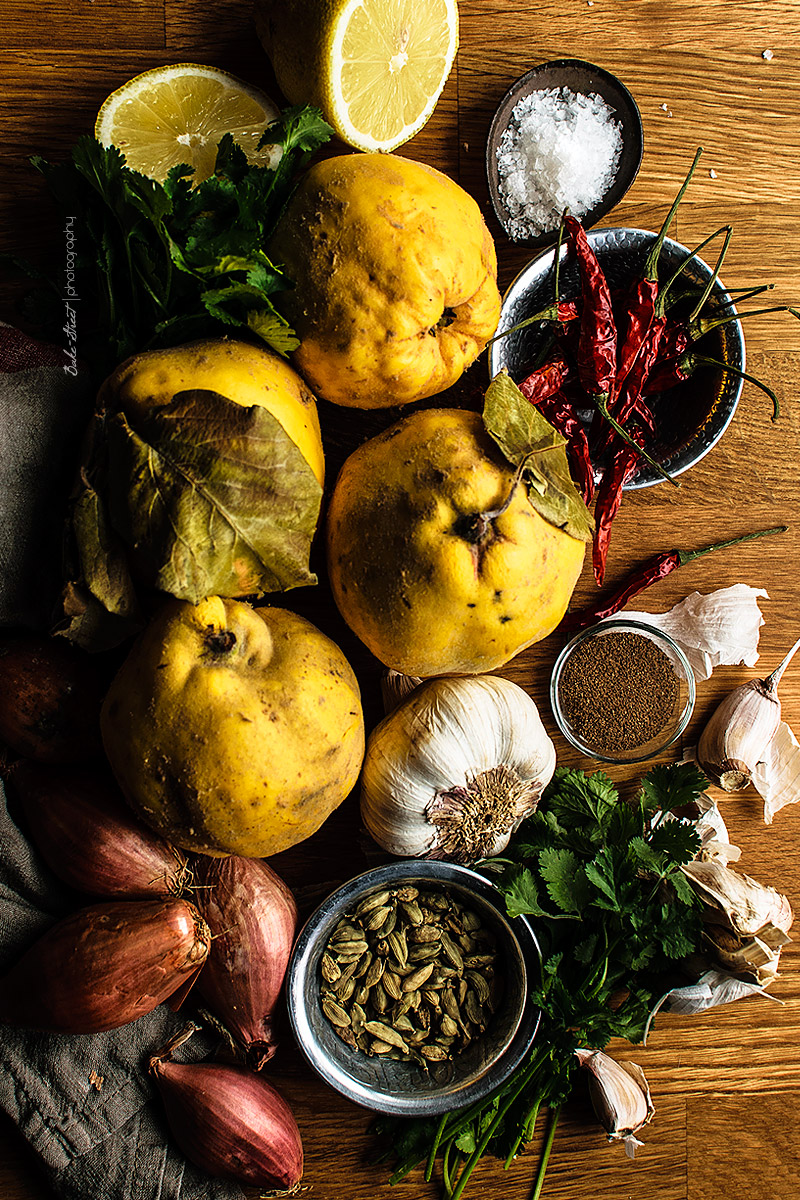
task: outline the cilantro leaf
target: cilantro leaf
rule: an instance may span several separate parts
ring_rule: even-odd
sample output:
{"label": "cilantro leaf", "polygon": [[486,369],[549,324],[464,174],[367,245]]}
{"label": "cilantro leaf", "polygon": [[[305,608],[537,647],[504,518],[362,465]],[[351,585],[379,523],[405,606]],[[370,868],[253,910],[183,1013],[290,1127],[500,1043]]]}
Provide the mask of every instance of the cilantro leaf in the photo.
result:
{"label": "cilantro leaf", "polygon": [[[194,185],[192,168],[184,164],[171,169],[163,184],[129,168],[121,151],[86,135],[78,139],[69,162],[52,164],[37,156],[30,161],[43,176],[63,214],[81,213],[80,235],[77,240],[76,268],[85,314],[81,351],[99,380],[123,359],[144,349],[175,345],[189,337],[216,336],[235,329],[286,356],[298,344],[293,332],[275,311],[270,297],[292,284],[263,250],[308,160],[334,133],[316,108],[297,106],[287,108],[267,130],[262,141],[277,147],[267,166],[254,165],[228,132],[219,142],[214,174]],[[38,306],[50,322],[49,309]],[[47,325],[42,332],[55,336]]]}
{"label": "cilantro leaf", "polygon": [[693,825],[678,819],[662,821],[654,828],[650,836],[649,843],[652,850],[665,856],[674,864],[679,865],[690,861],[695,858],[701,847],[701,839]]}
{"label": "cilantro leaf", "polygon": [[539,855],[539,870],[552,900],[563,913],[579,914],[589,901],[591,889],[588,885],[586,874],[575,854],[566,849],[543,849]]}
{"label": "cilantro leaf", "polygon": [[653,810],[660,809],[670,811],[693,804],[697,799],[710,785],[708,780],[693,761],[669,766],[660,765],[651,769],[642,781],[642,791],[647,803]]}
{"label": "cilantro leaf", "polygon": [[513,918],[524,914],[540,917],[549,916],[541,907],[538,898],[538,890],[535,878],[531,870],[527,868],[521,868],[514,872],[510,879],[503,887],[508,914]]}

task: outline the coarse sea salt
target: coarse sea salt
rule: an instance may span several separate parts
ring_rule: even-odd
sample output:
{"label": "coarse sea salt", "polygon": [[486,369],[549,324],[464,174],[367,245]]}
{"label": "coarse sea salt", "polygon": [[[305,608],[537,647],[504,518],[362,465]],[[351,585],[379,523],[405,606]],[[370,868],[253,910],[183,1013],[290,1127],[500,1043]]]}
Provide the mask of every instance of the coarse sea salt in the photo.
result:
{"label": "coarse sea salt", "polygon": [[515,105],[497,151],[500,194],[509,216],[505,224],[509,236],[515,240],[523,240],[556,230],[565,207],[577,218],[582,217],[600,201],[614,182],[622,150],[622,130],[608,105],[596,94],[576,94],[566,87],[534,91]]}

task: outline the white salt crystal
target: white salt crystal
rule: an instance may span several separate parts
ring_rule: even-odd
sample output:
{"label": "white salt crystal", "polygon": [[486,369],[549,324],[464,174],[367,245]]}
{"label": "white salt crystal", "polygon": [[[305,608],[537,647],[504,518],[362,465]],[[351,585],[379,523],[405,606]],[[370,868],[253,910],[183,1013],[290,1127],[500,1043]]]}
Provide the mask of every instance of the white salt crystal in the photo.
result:
{"label": "white salt crystal", "polygon": [[709,177],[713,179],[717,179],[717,172],[712,168],[710,169],[709,170]]}
{"label": "white salt crystal", "polygon": [[516,104],[497,151],[500,195],[509,214],[506,228],[512,239],[524,239],[557,229],[564,208],[578,219],[592,209],[603,197],[615,180],[622,148],[622,130],[608,106],[597,94],[577,95],[565,87],[532,92]]}
{"label": "white salt crystal", "polygon": [[765,49],[762,53],[762,59],[769,61],[773,60],[774,55],[772,49]]}

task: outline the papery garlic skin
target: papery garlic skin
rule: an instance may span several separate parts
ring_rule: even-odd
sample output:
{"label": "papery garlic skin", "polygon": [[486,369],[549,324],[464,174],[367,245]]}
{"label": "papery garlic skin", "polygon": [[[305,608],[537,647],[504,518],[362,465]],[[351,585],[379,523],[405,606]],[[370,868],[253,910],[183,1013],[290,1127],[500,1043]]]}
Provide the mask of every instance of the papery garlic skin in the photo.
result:
{"label": "papery garlic skin", "polygon": [[417,688],[376,727],[369,739],[362,773],[361,812],[366,828],[378,844],[396,856],[433,856],[464,863],[501,853],[523,817],[533,811],[555,768],[555,749],[542,724],[536,705],[523,689],[499,676],[430,679]]}
{"label": "papery garlic skin", "polygon": [[637,1064],[630,1062],[618,1062],[603,1052],[580,1048],[574,1051],[580,1063],[589,1073],[589,1090],[595,1112],[610,1141],[624,1141],[627,1157],[634,1157],[636,1147],[643,1144],[634,1136],[636,1132],[652,1119],[654,1110],[647,1081],[643,1071]]}
{"label": "papery garlic skin", "polygon": [[734,870],[718,860],[689,862],[680,868],[706,906],[704,938],[719,963],[733,972],[748,973],[760,984],[767,985],[777,977],[781,948],[791,940],[788,932],[793,922],[794,914],[787,897],[774,889]]}

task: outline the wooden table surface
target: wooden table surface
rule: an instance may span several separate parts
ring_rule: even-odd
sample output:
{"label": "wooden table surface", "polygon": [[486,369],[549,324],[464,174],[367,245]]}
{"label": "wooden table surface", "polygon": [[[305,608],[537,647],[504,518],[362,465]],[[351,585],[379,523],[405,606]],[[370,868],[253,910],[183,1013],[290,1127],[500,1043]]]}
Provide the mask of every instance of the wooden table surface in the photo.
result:
{"label": "wooden table surface", "polygon": [[[604,223],[657,229],[697,144],[706,149],[673,235],[689,246],[726,221],[735,229],[723,277],[730,287],[774,282],[776,302],[800,303],[800,4],[785,0],[542,0],[462,0],[461,45],[454,70],[430,124],[402,150],[455,176],[481,203],[497,241],[503,287],[529,257],[509,244],[489,213],[483,163],[485,137],[493,109],[511,82],[534,64],[561,57],[581,57],[612,71],[630,88],[642,112],[646,152],[632,190]],[[800,940],[786,948],[772,1000],[754,999],[691,1018],[660,1017],[648,1043],[629,1054],[646,1069],[657,1111],[635,1163],[606,1143],[581,1090],[561,1118],[544,1195],[552,1199],[717,1200],[728,1193],[756,1200],[796,1200],[800,1192]],[[98,106],[111,90],[142,69],[178,61],[210,62],[274,91],[268,63],[254,36],[248,0],[38,0],[5,0],[0,68],[0,250],[31,253],[53,242],[52,217],[27,155],[63,156],[78,133],[91,130]],[[746,324],[748,368],[778,391],[784,414],[773,426],[766,397],[747,384],[733,423],[718,446],[683,479],[680,491],[663,486],[627,495],[614,529],[608,579],[612,582],[643,557],[674,545],[688,548],[782,522],[792,526],[779,540],[750,544],[687,566],[649,592],[644,607],[663,611],[689,593],[741,582],[767,589],[759,669],[768,674],[798,635],[800,393],[800,322],[782,313]],[[369,1114],[343,1101],[312,1076],[292,1049],[285,1049],[270,1071],[294,1105],[306,1148],[308,1194],[321,1200],[372,1200],[389,1195],[420,1200],[438,1194],[417,1175],[390,1191],[383,1169],[367,1164]],[[800,912],[800,808],[783,809],[769,828],[763,824],[759,799],[752,790],[723,804],[732,839],[743,848],[743,869],[786,892]],[[290,883],[354,873],[366,865],[352,797],[314,840],[284,862]],[[0,1126],[0,1196],[5,1200],[53,1200],[26,1148],[5,1120]],[[526,1197],[535,1160],[531,1153],[506,1172],[489,1160],[477,1171],[471,1193],[506,1200]],[[545,698],[546,678],[561,641],[554,636],[510,664],[505,673],[530,689],[555,737]],[[751,672],[729,666],[701,685],[685,744],[691,744],[717,701]],[[800,732],[800,657],[783,678],[784,717]],[[354,651],[365,685],[368,721],[377,719],[374,665]],[[7,280],[0,294],[0,317],[13,321],[14,288]],[[591,768],[558,739],[559,761]],[[587,566],[575,598],[585,601],[593,590]],[[353,439],[363,435],[358,413],[351,413]]]}

